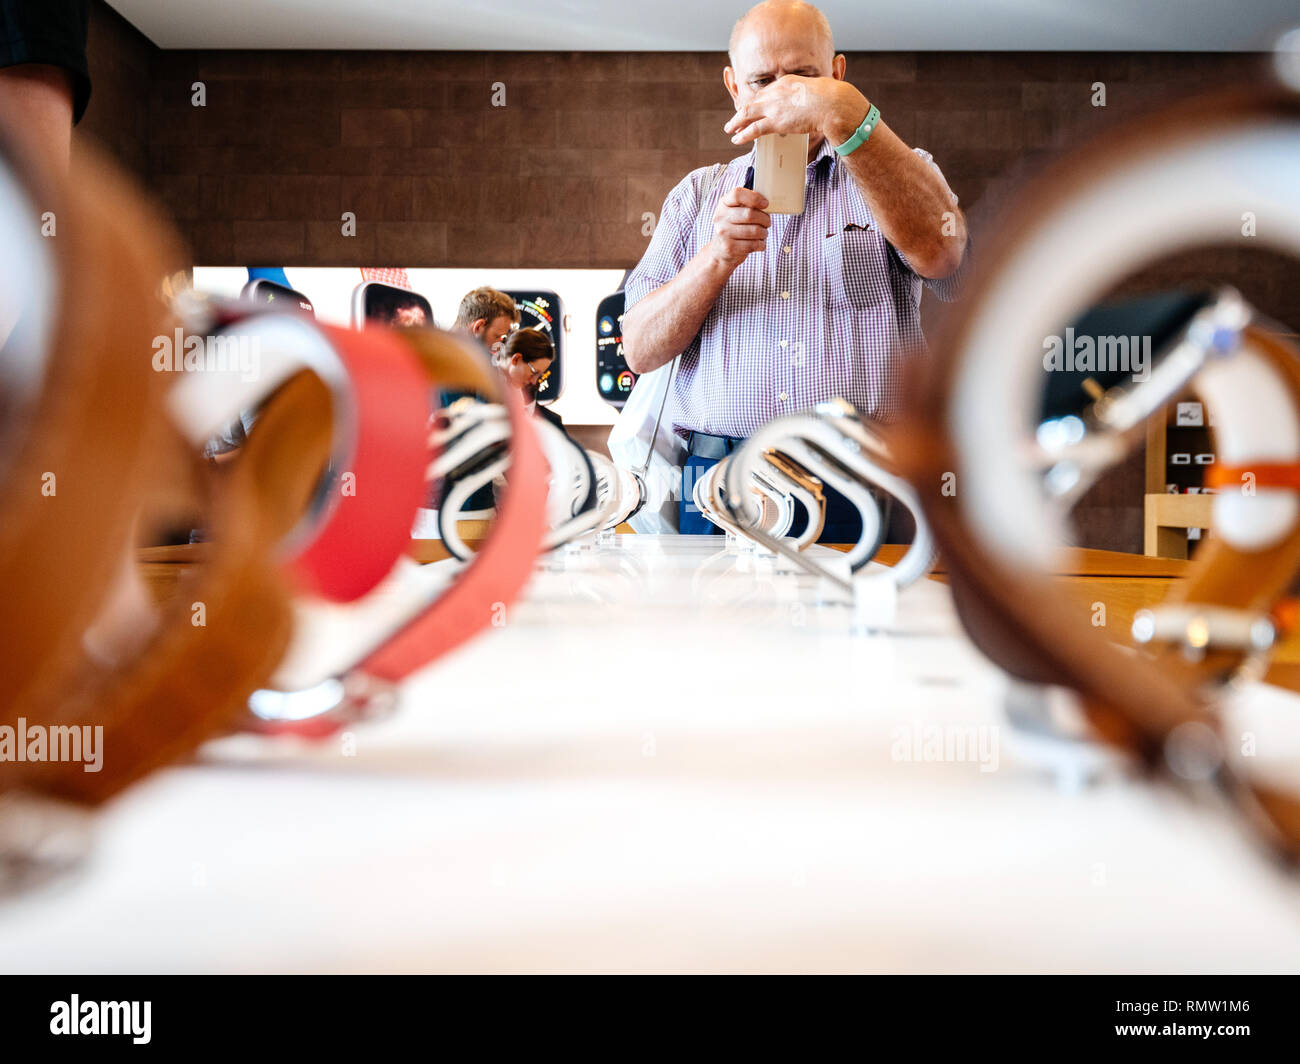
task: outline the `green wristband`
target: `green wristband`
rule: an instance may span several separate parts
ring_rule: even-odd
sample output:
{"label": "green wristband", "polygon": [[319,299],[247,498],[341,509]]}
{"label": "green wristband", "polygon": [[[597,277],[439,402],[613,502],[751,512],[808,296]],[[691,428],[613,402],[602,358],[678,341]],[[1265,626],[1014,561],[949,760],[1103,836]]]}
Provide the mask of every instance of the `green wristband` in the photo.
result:
{"label": "green wristband", "polygon": [[860,147],[867,141],[880,119],[880,112],[877,106],[872,104],[866,117],[851,137],[844,143],[834,147],[834,151],[842,157],[847,156]]}

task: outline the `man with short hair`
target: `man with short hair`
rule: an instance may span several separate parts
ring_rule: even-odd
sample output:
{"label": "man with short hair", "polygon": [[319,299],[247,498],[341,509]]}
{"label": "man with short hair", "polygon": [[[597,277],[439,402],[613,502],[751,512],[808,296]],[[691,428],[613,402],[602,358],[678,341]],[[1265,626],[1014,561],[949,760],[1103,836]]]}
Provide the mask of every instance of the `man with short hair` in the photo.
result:
{"label": "man with short hair", "polygon": [[471,291],[461,299],[453,331],[470,334],[495,356],[521,319],[513,299],[505,293],[484,285]]}
{"label": "man with short hair", "polygon": [[[945,301],[954,298],[967,247],[966,227],[957,200],[928,153],[906,146],[860,89],[846,80],[846,57],[835,53],[827,18],[808,3],[765,0],[736,22],[723,79],[737,110],[724,127],[738,146],[770,133],[810,135],[803,214],[770,215],[765,197],[744,185],[755,154],[691,172],[669,194],[647,251],[627,281],[622,343],[629,368],[641,375],[680,357],[672,387],[671,422],[692,452],[683,473],[682,532],[713,531],[691,502],[694,478],[765,422],[834,397],[844,398],[871,419],[888,420],[898,414],[901,366],[924,347],[918,308],[924,287]],[[834,494],[823,541],[844,541],[854,534],[855,512],[840,522]]]}
{"label": "man with short hair", "polygon": [[[507,294],[489,286],[481,286],[467,293],[460,302],[451,332],[471,336],[489,352],[493,365],[497,365],[506,342],[519,325],[520,315],[513,298]],[[476,491],[465,504],[464,512],[485,515],[495,507],[493,488],[489,483]],[[438,405],[445,409],[458,399],[465,397],[468,393],[444,390],[439,393]],[[431,501],[431,508],[438,508],[441,499],[436,498]]]}

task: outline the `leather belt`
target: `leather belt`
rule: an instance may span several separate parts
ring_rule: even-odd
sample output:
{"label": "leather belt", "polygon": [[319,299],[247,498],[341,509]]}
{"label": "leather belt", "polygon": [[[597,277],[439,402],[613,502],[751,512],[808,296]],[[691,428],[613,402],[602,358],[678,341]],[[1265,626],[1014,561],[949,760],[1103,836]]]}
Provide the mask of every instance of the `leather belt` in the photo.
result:
{"label": "leather belt", "polygon": [[737,446],[745,441],[725,436],[718,436],[695,431],[691,431],[688,437],[687,444],[688,454],[710,460],[720,460],[730,453]]}

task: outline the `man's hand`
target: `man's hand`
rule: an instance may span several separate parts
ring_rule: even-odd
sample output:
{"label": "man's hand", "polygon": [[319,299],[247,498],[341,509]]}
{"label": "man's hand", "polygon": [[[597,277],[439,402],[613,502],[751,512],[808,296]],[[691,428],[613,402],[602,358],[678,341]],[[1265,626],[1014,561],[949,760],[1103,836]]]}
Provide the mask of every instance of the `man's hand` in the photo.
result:
{"label": "man's hand", "polygon": [[850,83],[831,77],[810,78],[786,74],[759,91],[748,104],[740,106],[724,127],[736,144],[745,144],[765,134],[808,134],[825,136],[833,145],[844,143],[858,127],[871,108],[867,98]]}
{"label": "man's hand", "polygon": [[647,373],[669,362],[692,342],[736,268],[752,253],[765,250],[771,220],[766,197],[753,190],[741,187],[729,190],[721,199],[713,215],[714,234],[672,279],[641,298],[622,318],[623,353],[630,369],[637,374]]}
{"label": "man's hand", "polygon": [[730,270],[734,270],[748,255],[765,249],[771,218],[765,210],[769,201],[756,191],[738,186],[725,194],[720,201],[714,215],[714,236],[709,245],[715,260]]}

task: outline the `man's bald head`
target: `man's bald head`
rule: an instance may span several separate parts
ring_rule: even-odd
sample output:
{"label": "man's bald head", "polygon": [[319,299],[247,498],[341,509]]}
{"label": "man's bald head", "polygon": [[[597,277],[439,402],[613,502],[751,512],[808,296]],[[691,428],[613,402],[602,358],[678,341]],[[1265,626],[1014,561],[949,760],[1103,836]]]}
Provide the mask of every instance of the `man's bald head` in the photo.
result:
{"label": "man's bald head", "polygon": [[832,32],[828,19],[818,8],[801,0],[764,0],[743,14],[733,28],[729,44],[729,57],[733,67],[737,66],[737,56],[751,36],[761,38],[772,36],[787,40],[800,37],[820,52],[824,51],[828,61],[834,54]]}

